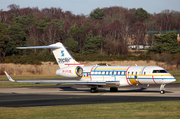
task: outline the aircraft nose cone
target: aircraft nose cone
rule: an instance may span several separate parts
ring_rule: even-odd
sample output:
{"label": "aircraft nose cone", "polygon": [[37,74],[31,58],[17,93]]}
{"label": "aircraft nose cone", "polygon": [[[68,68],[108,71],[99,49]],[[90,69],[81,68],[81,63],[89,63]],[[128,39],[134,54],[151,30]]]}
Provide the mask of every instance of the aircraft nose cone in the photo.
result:
{"label": "aircraft nose cone", "polygon": [[168,82],[171,83],[175,82],[176,80],[174,76],[172,76],[172,79],[169,79]]}
{"label": "aircraft nose cone", "polygon": [[175,76],[172,76],[168,78],[163,80],[164,83],[167,84],[175,82],[177,80],[173,77]]}
{"label": "aircraft nose cone", "polygon": [[171,81],[175,82],[176,80],[176,78],[172,77],[175,78]]}

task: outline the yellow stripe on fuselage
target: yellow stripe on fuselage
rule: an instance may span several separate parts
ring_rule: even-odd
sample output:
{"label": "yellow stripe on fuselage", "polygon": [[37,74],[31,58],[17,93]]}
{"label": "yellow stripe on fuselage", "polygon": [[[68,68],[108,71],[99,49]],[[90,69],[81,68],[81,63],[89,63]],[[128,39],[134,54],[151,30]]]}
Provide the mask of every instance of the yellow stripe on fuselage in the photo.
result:
{"label": "yellow stripe on fuselage", "polygon": [[122,70],[123,71],[128,69],[98,69],[98,68],[95,70]]}
{"label": "yellow stripe on fuselage", "polygon": [[[126,75],[129,76],[137,76],[137,79],[139,82],[138,77],[139,76],[173,76],[171,75]],[[91,76],[84,76],[82,77],[88,78]],[[102,75],[99,76],[103,76],[103,77],[107,75],[102,74]],[[109,76],[108,74],[107,76]]]}
{"label": "yellow stripe on fuselage", "polygon": [[90,76],[81,76],[84,78],[90,78]]}
{"label": "yellow stripe on fuselage", "polygon": [[173,76],[171,75],[153,75],[155,74],[149,75],[145,75],[141,74],[137,75],[133,74],[127,74],[127,76]]}

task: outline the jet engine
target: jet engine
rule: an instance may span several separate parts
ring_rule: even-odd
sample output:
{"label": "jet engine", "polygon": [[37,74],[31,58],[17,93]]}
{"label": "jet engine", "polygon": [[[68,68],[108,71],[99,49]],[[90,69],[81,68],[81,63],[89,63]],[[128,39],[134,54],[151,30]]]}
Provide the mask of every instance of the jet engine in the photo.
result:
{"label": "jet engine", "polygon": [[83,75],[83,68],[79,66],[69,66],[71,67],[67,67],[59,69],[56,71],[56,74],[63,77],[69,77],[73,78],[78,77],[82,77]]}

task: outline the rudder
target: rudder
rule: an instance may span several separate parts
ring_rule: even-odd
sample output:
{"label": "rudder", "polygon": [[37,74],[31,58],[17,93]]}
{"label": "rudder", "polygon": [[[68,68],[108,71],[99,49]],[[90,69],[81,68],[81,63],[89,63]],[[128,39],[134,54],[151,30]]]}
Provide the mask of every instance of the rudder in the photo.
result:
{"label": "rudder", "polygon": [[61,48],[58,48],[52,49],[53,53],[60,68],[71,66],[84,66],[84,65],[79,63],[74,60],[74,59],[67,50],[62,43],[58,42],[58,43],[50,45],[51,46],[57,46]]}

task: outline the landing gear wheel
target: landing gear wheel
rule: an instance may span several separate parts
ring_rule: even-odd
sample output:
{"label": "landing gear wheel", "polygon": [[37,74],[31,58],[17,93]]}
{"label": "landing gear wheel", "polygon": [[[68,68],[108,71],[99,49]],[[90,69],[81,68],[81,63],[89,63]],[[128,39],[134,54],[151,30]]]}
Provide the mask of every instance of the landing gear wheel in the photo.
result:
{"label": "landing gear wheel", "polygon": [[118,90],[118,88],[116,87],[110,87],[110,92],[117,92]]}
{"label": "landing gear wheel", "polygon": [[164,88],[166,84],[161,84],[160,89],[160,94],[164,94],[165,92],[165,88]]}
{"label": "landing gear wheel", "polygon": [[91,88],[90,91],[92,93],[97,93],[98,91],[98,89],[96,88]]}
{"label": "landing gear wheel", "polygon": [[160,94],[164,94],[165,92],[166,91],[162,90],[161,89]]}

